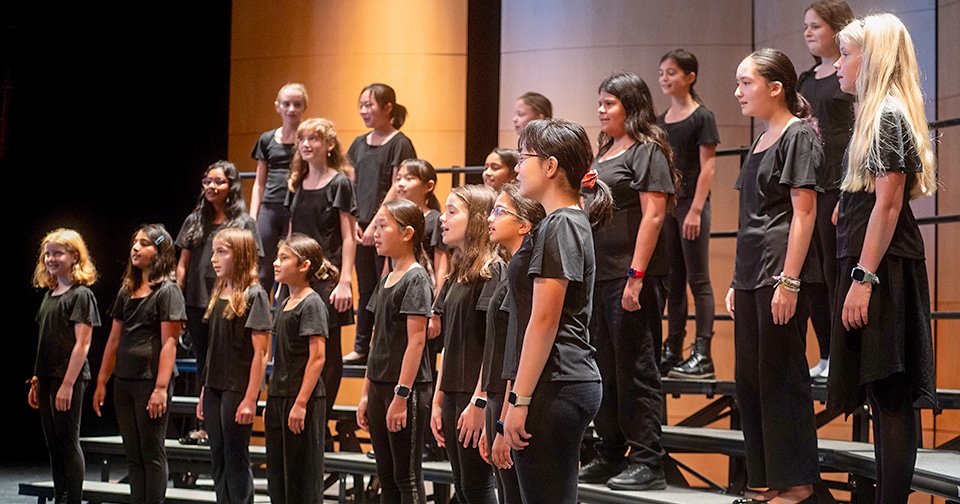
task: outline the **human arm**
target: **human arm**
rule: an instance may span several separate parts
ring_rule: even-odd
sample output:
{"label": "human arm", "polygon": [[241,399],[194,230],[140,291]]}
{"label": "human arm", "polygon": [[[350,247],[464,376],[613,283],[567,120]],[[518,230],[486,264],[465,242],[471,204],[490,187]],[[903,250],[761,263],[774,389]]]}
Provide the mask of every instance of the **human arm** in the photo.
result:
{"label": "human arm", "polygon": [[[491,451],[490,457],[494,465],[501,469],[508,469],[512,467],[513,463],[510,448],[505,441],[504,436],[498,432],[490,434],[495,436]],[[499,414],[499,423],[505,422],[509,405],[505,401]],[[504,395],[506,398],[512,387],[512,382],[507,379]]]}
{"label": "human arm", "polygon": [[[427,316],[422,315],[407,315],[406,320],[408,340],[404,353],[398,383],[412,388],[416,378],[426,339]],[[387,427],[390,432],[397,432],[406,427],[407,407],[408,400],[395,395],[387,409]]]}
{"label": "human arm", "polygon": [[161,346],[157,374],[155,385],[147,404],[147,410],[150,418],[158,418],[162,416],[167,407],[168,395],[168,387],[172,377],[175,363],[177,342],[182,326],[181,321],[160,321],[160,330]]}
{"label": "human arm", "polygon": [[235,416],[236,423],[242,425],[251,424],[256,414],[256,406],[266,368],[266,359],[269,337],[269,333],[265,331],[258,331],[254,330],[251,337],[253,349],[253,357],[251,361],[249,378],[247,388],[244,397],[238,406]]}
{"label": "human arm", "polygon": [[715,171],[716,155],[716,144],[700,144],[699,149],[700,165],[701,169],[698,177],[694,196],[689,210],[682,224],[682,238],[689,240],[695,240],[700,235],[700,218],[711,189]]}
{"label": "human arm", "polygon": [[306,407],[320,378],[325,358],[325,345],[323,336],[309,336],[309,345],[308,357],[300,389],[288,417],[288,426],[294,434],[300,434],[305,428]]}
{"label": "human arm", "polygon": [[476,397],[480,397],[486,400],[486,394],[482,389],[482,381],[483,371],[482,366],[473,393],[470,403],[465,407],[458,418],[457,429],[459,434],[458,441],[461,442],[464,448],[473,447],[479,447],[480,439],[484,429],[485,413],[485,409],[476,406],[473,401],[472,398]]}
{"label": "human arm", "polygon": [[176,269],[176,282],[182,293],[184,291],[185,287],[191,253],[190,249],[184,248],[181,251],[178,263]]}
{"label": "human arm", "polygon": [[339,218],[342,240],[341,265],[338,283],[331,293],[329,300],[336,311],[343,312],[353,306],[352,289],[352,280],[356,251],[356,241],[355,237],[356,219],[350,212],[339,211]]}
{"label": "human arm", "polygon": [[727,312],[731,319],[735,319],[735,291],[731,286],[728,291],[725,297],[725,305]]}
{"label": "human arm", "polygon": [[[662,192],[650,192],[640,191],[639,195],[642,214],[630,267],[638,271],[644,272],[655,249],[666,213],[666,208],[669,195]],[[636,311],[640,309],[639,298],[643,283],[643,278],[628,278],[622,296],[621,305],[625,311]]]}
{"label": "human arm", "polygon": [[[562,304],[556,301],[564,299],[569,280],[563,278],[536,277],[534,281],[531,314],[524,336],[516,378],[512,390],[519,396],[527,397],[532,396],[549,356],[556,337],[562,311]],[[529,443],[530,435],[525,429],[525,422],[527,417],[529,406],[517,406],[509,405],[504,427],[504,439],[512,449],[521,450]]]}
{"label": "human arm", "polygon": [[101,416],[100,408],[103,406],[106,395],[106,385],[112,373],[116,363],[116,356],[123,327],[122,321],[118,319],[114,319],[112,324],[110,333],[104,349],[100,369],[98,375],[96,387],[93,398],[93,408],[97,416]]}
{"label": "human arm", "polygon": [[267,175],[267,164],[265,160],[258,160],[255,178],[252,190],[249,216],[255,220],[257,219],[263,195],[265,191]]}
{"label": "human arm", "polygon": [[439,447],[446,447],[443,431],[442,408],[444,393],[441,388],[442,380],[442,373],[444,352],[442,350],[439,356],[439,361],[437,365],[437,377],[435,381],[435,390],[432,402],[430,425],[433,435],[437,442]]}
{"label": "human arm", "polygon": [[356,416],[357,423],[359,428],[366,431],[369,431],[369,426],[367,412],[370,383],[369,379],[364,378],[360,398],[358,404]]}
{"label": "human arm", "polygon": [[61,385],[57,393],[55,406],[58,411],[68,411],[71,407],[73,392],[73,387],[86,359],[91,344],[93,327],[89,324],[83,323],[74,323],[75,341],[64,377]]}
{"label": "human arm", "polygon": [[[861,266],[871,272],[876,271],[892,240],[903,204],[906,176],[903,172],[888,171],[884,176],[876,177],[875,181],[876,185],[875,189],[876,201],[868,220],[859,262]],[[864,327],[868,322],[868,310],[873,284],[865,281],[861,283],[854,281],[847,292],[842,311],[842,321],[847,331]]]}
{"label": "human arm", "polygon": [[[817,197],[815,189],[795,188],[790,189],[791,201],[793,212],[788,237],[786,255],[783,268],[782,275],[793,278],[799,278],[812,239],[816,218],[816,203]],[[775,288],[771,305],[771,311],[774,323],[778,325],[785,325],[795,315],[798,294],[780,286]]]}
{"label": "human arm", "polygon": [[[436,247],[434,251],[433,263],[436,281],[436,299],[439,299],[442,294],[442,288],[446,281],[446,277],[449,270],[449,262],[450,252]],[[441,335],[442,329],[442,319],[441,314],[436,313],[429,320],[427,339],[433,339]]]}

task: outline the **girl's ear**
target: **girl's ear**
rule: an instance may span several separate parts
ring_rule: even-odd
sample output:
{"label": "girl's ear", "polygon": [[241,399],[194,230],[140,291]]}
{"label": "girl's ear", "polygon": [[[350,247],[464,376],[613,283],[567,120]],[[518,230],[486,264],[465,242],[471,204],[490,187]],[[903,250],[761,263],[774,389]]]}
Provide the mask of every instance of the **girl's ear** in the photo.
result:
{"label": "girl's ear", "polygon": [[385,114],[389,116],[391,116],[393,108],[393,103],[389,103],[384,106],[381,107]]}
{"label": "girl's ear", "polygon": [[403,241],[410,241],[413,237],[415,233],[413,227],[408,225],[403,228]]}
{"label": "girl's ear", "polygon": [[297,268],[299,272],[305,273],[309,271],[311,266],[311,262],[309,259],[305,259],[299,264]]}
{"label": "girl's ear", "polygon": [[427,193],[431,193],[434,191],[436,183],[432,180],[428,180],[424,185],[426,194]]}
{"label": "girl's ear", "polygon": [[770,88],[770,97],[777,97],[783,93],[783,84],[779,81],[774,81],[769,84]]}
{"label": "girl's ear", "polygon": [[525,235],[529,234],[532,229],[531,223],[525,220],[521,220],[518,229],[520,235]]}
{"label": "girl's ear", "polygon": [[556,176],[558,172],[558,160],[553,156],[549,156],[546,160],[542,161],[541,165],[544,170],[545,174],[548,178],[552,178]]}
{"label": "girl's ear", "polygon": [[685,83],[689,86],[693,84],[696,80],[697,76],[696,72],[691,72],[684,75],[684,79]]}
{"label": "girl's ear", "polygon": [[335,148],[336,144],[335,140],[331,139],[327,141],[327,152],[330,153]]}

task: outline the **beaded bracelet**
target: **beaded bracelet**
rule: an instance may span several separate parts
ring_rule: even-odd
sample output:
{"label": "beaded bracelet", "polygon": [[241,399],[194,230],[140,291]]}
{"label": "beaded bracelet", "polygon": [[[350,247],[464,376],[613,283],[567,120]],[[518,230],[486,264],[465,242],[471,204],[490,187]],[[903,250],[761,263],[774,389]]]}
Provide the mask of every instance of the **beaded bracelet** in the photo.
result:
{"label": "beaded bracelet", "polygon": [[786,290],[795,293],[799,293],[801,284],[801,280],[799,278],[791,277],[782,273],[779,275],[773,276],[773,279],[777,281],[777,286],[781,287]]}

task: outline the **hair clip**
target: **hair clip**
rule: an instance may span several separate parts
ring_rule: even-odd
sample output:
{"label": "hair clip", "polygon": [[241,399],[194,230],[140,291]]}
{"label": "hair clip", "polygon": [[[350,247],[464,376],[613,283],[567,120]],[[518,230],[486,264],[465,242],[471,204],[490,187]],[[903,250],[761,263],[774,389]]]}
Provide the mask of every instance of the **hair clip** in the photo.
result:
{"label": "hair clip", "polygon": [[862,17],[858,19],[860,28],[864,28],[865,26],[865,18],[862,18]]}
{"label": "hair clip", "polygon": [[165,240],[165,236],[161,234],[161,235],[157,237],[154,241],[154,245],[157,246],[158,246]]}
{"label": "hair clip", "polygon": [[598,177],[598,174],[595,168],[591,168],[583,177],[581,181],[581,185],[593,189],[595,186],[595,184]]}

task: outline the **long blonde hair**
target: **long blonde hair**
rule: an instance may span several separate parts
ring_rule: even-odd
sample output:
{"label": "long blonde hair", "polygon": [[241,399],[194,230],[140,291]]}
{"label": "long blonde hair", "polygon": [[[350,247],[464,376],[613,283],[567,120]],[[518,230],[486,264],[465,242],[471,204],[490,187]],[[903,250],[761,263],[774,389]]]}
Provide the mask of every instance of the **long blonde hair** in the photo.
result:
{"label": "long blonde hair", "polygon": [[228,278],[217,278],[204,318],[209,319],[218,300],[228,282],[232,283],[232,288],[228,303],[223,312],[223,317],[228,320],[245,315],[247,308],[247,290],[259,281],[257,272],[258,262],[258,252],[255,239],[251,231],[237,228],[226,228],[221,230],[214,236],[213,241],[222,243],[233,251],[233,269]]}
{"label": "long blonde hair", "polygon": [[856,45],[861,50],[861,61],[856,87],[859,108],[848,152],[849,159],[848,168],[841,185],[842,190],[850,192],[862,191],[875,192],[878,167],[883,166],[881,129],[885,113],[896,112],[904,117],[923,169],[909,189],[910,199],[933,194],[936,190],[936,161],[924,111],[924,103],[919,80],[919,69],[911,37],[900,19],[891,14],[876,14],[851,22],[837,35],[840,43]]}
{"label": "long blonde hair", "polygon": [[70,270],[71,280],[75,283],[87,286],[92,285],[99,277],[82,236],[74,230],[65,228],[58,228],[47,234],[41,241],[38,258],[33,277],[32,282],[35,287],[42,288],[55,289],[58,285],[58,279],[49,273],[44,260],[45,246],[49,243],[61,245],[71,254],[75,256],[77,261]]}
{"label": "long blonde hair", "polygon": [[314,134],[334,144],[333,149],[326,153],[325,165],[349,176],[349,165],[342,152],[334,122],[324,118],[309,118],[300,123],[297,130],[297,146],[290,167],[290,173],[288,177],[288,189],[292,192],[296,192],[309,171],[309,164],[303,161],[299,151],[299,142],[309,134]]}

